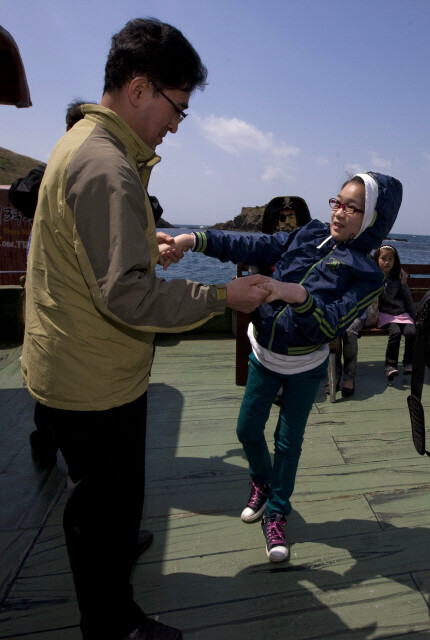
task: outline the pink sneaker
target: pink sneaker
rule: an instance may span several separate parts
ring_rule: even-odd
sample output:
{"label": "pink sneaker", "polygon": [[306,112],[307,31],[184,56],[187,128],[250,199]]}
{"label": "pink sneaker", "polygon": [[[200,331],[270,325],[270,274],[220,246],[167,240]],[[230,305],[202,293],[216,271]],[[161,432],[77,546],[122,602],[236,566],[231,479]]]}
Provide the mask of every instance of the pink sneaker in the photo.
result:
{"label": "pink sneaker", "polygon": [[286,520],[284,515],[275,512],[267,516],[264,517],[261,525],[266,541],[266,553],[269,559],[273,562],[280,562],[288,559],[290,554],[290,550],[286,540],[285,532]]}
{"label": "pink sneaker", "polygon": [[251,490],[249,499],[247,505],[241,514],[241,518],[243,521],[248,523],[256,521],[264,512],[266,507],[267,495],[269,490],[269,486],[251,481]]}

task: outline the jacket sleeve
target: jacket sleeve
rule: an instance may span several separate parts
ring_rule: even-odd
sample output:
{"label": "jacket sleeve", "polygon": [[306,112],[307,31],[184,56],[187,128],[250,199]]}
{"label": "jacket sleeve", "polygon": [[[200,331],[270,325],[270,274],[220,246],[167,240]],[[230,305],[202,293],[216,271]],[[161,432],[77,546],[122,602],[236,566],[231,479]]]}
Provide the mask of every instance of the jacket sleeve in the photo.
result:
{"label": "jacket sleeve", "polygon": [[115,322],[143,331],[160,332],[191,329],[216,314],[224,311],[226,304],[226,292],[225,285],[206,286],[186,280],[175,280],[168,282],[155,276],[155,267],[158,257],[158,247],[154,222],[148,197],[137,173],[130,165],[107,155],[102,164],[94,157],[79,158],[75,156],[69,169],[66,191],[66,201],[73,214],[75,228],[73,241],[80,268],[91,294],[95,306],[103,314]]}
{"label": "jacket sleeve", "polygon": [[288,248],[294,233],[281,232],[271,236],[265,235],[261,236],[241,234],[226,234],[220,231],[214,230],[194,233],[196,239],[194,251],[201,252],[211,257],[217,258],[222,262],[226,262],[230,261],[236,264],[240,262],[253,265],[256,264],[269,266],[274,265]]}
{"label": "jacket sleeve", "polygon": [[326,302],[316,293],[312,295],[308,291],[308,296],[304,303],[291,305],[295,315],[295,325],[298,332],[305,336],[311,342],[315,344],[327,343],[344,333],[356,318],[361,316],[370,303],[383,291],[383,275],[376,272],[367,273],[366,280],[351,279],[343,294],[337,299]]}

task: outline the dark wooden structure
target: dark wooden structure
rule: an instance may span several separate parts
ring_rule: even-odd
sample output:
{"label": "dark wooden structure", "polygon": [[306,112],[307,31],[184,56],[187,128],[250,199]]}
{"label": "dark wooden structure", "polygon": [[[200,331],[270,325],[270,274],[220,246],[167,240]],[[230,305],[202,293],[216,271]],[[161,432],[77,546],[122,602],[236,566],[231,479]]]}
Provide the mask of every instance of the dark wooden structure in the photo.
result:
{"label": "dark wooden structure", "polygon": [[0,26],[0,104],[10,105],[14,105],[19,108],[28,107],[32,106],[28,84],[24,67],[18,47],[10,33]]}

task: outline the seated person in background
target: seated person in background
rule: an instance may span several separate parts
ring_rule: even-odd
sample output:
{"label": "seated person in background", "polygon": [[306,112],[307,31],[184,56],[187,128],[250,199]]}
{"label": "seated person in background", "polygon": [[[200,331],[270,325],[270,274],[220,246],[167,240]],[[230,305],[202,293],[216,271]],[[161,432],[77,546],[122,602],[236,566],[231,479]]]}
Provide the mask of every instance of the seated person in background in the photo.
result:
{"label": "seated person in background", "polygon": [[[261,224],[261,232],[270,235],[283,231],[290,232],[302,227],[310,221],[311,216],[307,202],[298,196],[279,196],[271,199],[264,210],[263,217]],[[267,276],[271,276],[274,270],[274,266],[268,267],[266,265],[248,266],[248,276],[257,273],[262,273]],[[282,385],[273,401],[276,405],[280,406],[282,393]],[[251,351],[251,345],[249,345],[249,354]]]}
{"label": "seated person in background", "polygon": [[[261,230],[264,234],[272,235],[280,231],[287,232],[291,232],[308,223],[311,219],[310,211],[306,202],[303,198],[296,196],[280,196],[272,199],[266,206],[263,214]],[[248,266],[248,274],[262,273],[265,275],[272,275],[274,267],[268,267],[264,265]],[[281,386],[274,400],[274,404],[280,406],[282,391],[282,386]],[[249,352],[251,351],[251,347],[249,347]]]}
{"label": "seated person in background", "polygon": [[[26,176],[19,178],[13,182],[8,191],[8,196],[12,204],[29,219],[33,220],[37,205],[39,189],[46,169],[46,164],[42,163],[30,170]],[[66,113],[66,133],[78,122],[84,117],[80,107],[86,102],[78,99],[68,105]],[[31,232],[27,248],[27,258],[29,249],[31,237]]]}
{"label": "seated person in background", "polygon": [[[286,561],[289,556],[289,547],[286,537],[286,518],[292,508],[291,502],[306,424],[321,382],[326,377],[329,351],[328,343],[343,333],[356,317],[360,316],[383,288],[383,275],[368,255],[385,238],[395,221],[402,200],[402,184],[390,176],[370,172],[358,174],[347,180],[336,197],[328,200],[332,210],[330,227],[316,219],[291,233],[280,232],[270,236],[265,235],[227,234],[213,230],[175,236],[175,245],[183,251],[189,248],[220,260],[270,266],[275,265],[272,278],[260,286],[270,293],[252,314],[248,334],[252,345],[247,382],[237,424],[237,434],[248,460],[251,479],[251,490],[248,502],[240,516],[245,523],[255,522],[265,513],[262,524],[267,556],[274,562]],[[275,449],[273,465],[264,433],[273,400],[282,383],[283,392],[277,425],[274,433]],[[160,247],[161,254],[170,248]]]}
{"label": "seated person in background", "polygon": [[[339,337],[335,352],[336,362],[336,391],[339,391],[341,381],[343,376],[343,385],[341,391],[343,398],[351,397],[355,391],[355,380],[358,355],[358,342],[359,334],[363,327],[377,327],[379,315],[378,299],[375,299],[361,317],[356,319],[343,335]],[[408,275],[402,268],[400,271],[400,279],[402,284],[406,284]],[[325,391],[327,395],[330,393],[329,382],[325,384]]]}
{"label": "seated person in background", "polygon": [[[345,332],[338,339],[338,344],[335,352],[336,360],[336,391],[338,391],[340,386],[340,382],[343,376],[343,384],[341,392],[344,398],[353,396],[355,389],[355,379],[358,355],[358,343],[359,333],[365,324],[369,324],[369,326],[376,325],[377,321],[377,315],[374,323],[369,319],[375,305],[377,311],[377,300],[375,300],[366,311],[363,315],[355,319]],[[325,391],[327,395],[330,393],[329,382],[325,384]]]}
{"label": "seated person in background", "polygon": [[[340,336],[336,342],[336,349],[335,353],[336,361],[336,391],[340,390],[340,383],[343,377],[342,397],[349,397],[353,395],[355,390],[355,378],[358,354],[358,335],[364,324],[365,320],[365,314],[362,317],[356,318],[350,327]],[[325,384],[325,392],[328,396],[330,392],[329,381]]]}
{"label": "seated person in background", "polygon": [[409,287],[401,282],[401,267],[400,260],[397,250],[390,245],[383,245],[373,253],[373,259],[383,272],[386,277],[383,291],[379,297],[379,316],[378,327],[388,329],[389,337],[386,351],[385,364],[386,374],[389,381],[398,375],[398,360],[400,344],[402,333],[405,338],[405,347],[403,359],[403,374],[411,374],[415,341],[415,328],[416,308]]}
{"label": "seated person in background", "polygon": [[270,235],[279,231],[283,231],[290,232],[308,223],[311,219],[308,206],[303,198],[296,196],[281,196],[272,199],[266,206],[263,216],[261,232]]}
{"label": "seated person in background", "polygon": [[[296,196],[279,196],[274,198],[266,205],[262,218],[261,233],[271,235],[280,231],[287,232],[291,232],[308,223],[311,219],[308,206],[303,198]],[[265,265],[253,265],[248,267],[248,274],[262,273],[265,275],[272,275],[274,267]]]}

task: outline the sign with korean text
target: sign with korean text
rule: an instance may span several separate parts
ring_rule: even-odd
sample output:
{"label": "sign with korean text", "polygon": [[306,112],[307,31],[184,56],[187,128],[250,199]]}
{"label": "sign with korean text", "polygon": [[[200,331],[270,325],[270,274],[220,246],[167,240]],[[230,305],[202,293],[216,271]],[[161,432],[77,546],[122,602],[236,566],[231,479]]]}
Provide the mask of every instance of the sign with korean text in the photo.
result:
{"label": "sign with korean text", "polygon": [[8,191],[9,187],[2,185],[0,188],[0,285],[16,285],[20,284],[20,277],[26,273],[26,260],[27,246],[32,224],[31,220],[27,218],[10,203],[8,196]]}

